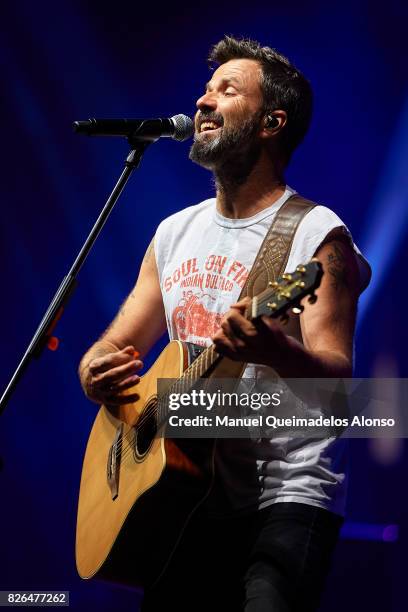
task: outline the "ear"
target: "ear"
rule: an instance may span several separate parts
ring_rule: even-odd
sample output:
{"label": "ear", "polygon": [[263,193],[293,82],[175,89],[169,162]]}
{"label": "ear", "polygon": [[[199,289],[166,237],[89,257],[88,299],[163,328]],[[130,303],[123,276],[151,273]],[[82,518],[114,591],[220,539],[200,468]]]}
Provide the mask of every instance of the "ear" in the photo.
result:
{"label": "ear", "polygon": [[261,138],[268,138],[275,137],[283,128],[287,122],[287,116],[286,111],[280,110],[275,110],[270,112],[266,112],[264,117],[260,134]]}

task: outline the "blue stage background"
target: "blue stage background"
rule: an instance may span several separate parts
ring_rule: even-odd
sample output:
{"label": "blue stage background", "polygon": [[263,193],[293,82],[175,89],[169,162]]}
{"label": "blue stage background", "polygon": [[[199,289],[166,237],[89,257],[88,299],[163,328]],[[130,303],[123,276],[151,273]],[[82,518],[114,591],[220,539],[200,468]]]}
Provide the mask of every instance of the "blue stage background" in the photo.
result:
{"label": "blue stage background", "polygon": [[[119,139],[89,139],[72,134],[72,121],[95,116],[117,117],[170,116],[179,112],[192,115],[209,73],[205,60],[210,45],[227,33],[254,37],[286,54],[310,79],[315,92],[315,113],[310,133],[295,156],[287,175],[288,183],[304,195],[332,207],[350,228],[357,243],[373,265],[373,283],[362,301],[357,335],[356,374],[360,376],[407,376],[406,283],[408,200],[408,148],[407,9],[395,0],[387,2],[278,2],[191,3],[164,8],[154,4],[67,1],[54,2],[4,2],[0,24],[0,61],[2,77],[2,218],[1,229],[2,295],[1,304],[2,338],[0,389],[5,387],[54,293],[90,229],[121,170],[127,153],[127,143]],[[58,352],[45,351],[41,359],[32,364],[0,421],[2,472],[0,589],[71,590],[72,609],[136,610],[138,594],[98,582],[82,582],[75,573],[74,555],[76,505],[83,452],[96,409],[83,396],[75,371],[82,354],[107,326],[134,283],[141,259],[158,223],[169,214],[214,193],[209,173],[188,161],[189,144],[163,139],[147,151],[139,171],[134,175],[84,267],[76,291],[56,331],[61,340]],[[403,593],[408,499],[406,489],[407,445],[405,440],[383,444],[362,440],[351,444],[352,473],[348,509],[349,531],[345,531],[322,610],[368,610],[406,611]],[[392,542],[383,541],[383,527],[398,525],[398,537]]]}

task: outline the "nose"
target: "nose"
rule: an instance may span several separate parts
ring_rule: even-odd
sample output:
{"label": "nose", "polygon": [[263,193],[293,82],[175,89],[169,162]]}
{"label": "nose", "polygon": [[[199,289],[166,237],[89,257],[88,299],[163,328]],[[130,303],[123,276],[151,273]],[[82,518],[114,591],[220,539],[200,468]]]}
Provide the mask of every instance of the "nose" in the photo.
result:
{"label": "nose", "polygon": [[213,91],[206,91],[206,93],[197,100],[196,105],[199,111],[211,110],[215,110],[217,107],[216,97]]}

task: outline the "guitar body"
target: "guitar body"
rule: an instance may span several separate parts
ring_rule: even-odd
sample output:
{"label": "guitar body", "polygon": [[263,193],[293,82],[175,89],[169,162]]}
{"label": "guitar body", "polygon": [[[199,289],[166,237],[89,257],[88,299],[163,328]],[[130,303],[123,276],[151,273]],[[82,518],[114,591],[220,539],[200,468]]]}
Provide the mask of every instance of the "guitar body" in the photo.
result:
{"label": "guitar body", "polygon": [[[195,360],[193,366],[189,367],[189,351],[187,345],[177,340],[169,343],[150,370],[141,378],[139,384],[123,393],[129,395],[138,395],[137,400],[120,407],[101,407],[94,422],[84,458],[79,497],[76,540],[76,559],[78,572],[82,578],[100,577],[134,585],[149,586],[158,580],[164,571],[191,515],[210,492],[214,474],[215,439],[168,439],[160,435],[166,421],[167,402],[158,403],[157,379],[177,379],[177,386],[187,380],[187,388],[192,388],[199,377],[240,379],[246,364],[218,356],[213,346],[208,347]],[[285,316],[290,306],[297,315],[303,310],[300,301],[308,294],[310,303],[315,301],[314,289],[319,286],[322,274],[321,264],[315,259],[308,264],[299,266],[294,273],[284,275],[253,299],[248,312],[251,320],[263,315],[277,318]],[[160,392],[163,399],[169,389],[162,388]]]}
{"label": "guitar body", "polygon": [[[76,560],[78,572],[82,578],[99,577],[126,583],[145,586],[154,582],[164,570],[191,514],[211,488],[214,440],[174,440],[152,435],[152,423],[146,417],[155,405],[157,394],[157,378],[179,379],[188,364],[188,348],[180,341],[173,341],[166,347],[150,370],[141,379],[138,385],[125,392],[139,395],[137,402],[109,409],[102,406],[97,414],[87,445],[82,472],[78,508],[76,543]],[[134,425],[147,422],[145,433],[140,439],[134,439]],[[122,442],[113,447],[120,433],[123,437]],[[116,455],[116,465],[111,455]]]}

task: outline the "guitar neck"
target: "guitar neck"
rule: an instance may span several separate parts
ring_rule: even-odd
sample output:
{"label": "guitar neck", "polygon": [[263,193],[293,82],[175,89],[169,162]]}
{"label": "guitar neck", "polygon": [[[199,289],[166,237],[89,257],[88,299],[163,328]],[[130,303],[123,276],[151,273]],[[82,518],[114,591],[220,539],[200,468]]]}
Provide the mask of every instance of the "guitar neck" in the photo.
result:
{"label": "guitar neck", "polygon": [[189,392],[192,389],[199,379],[206,378],[222,360],[222,356],[215,352],[214,344],[203,350],[200,354],[190,365],[184,372],[182,376],[171,384],[170,388],[162,395],[158,399],[158,421],[157,425],[159,430],[166,423],[171,412],[169,408],[169,398],[170,394],[180,394]]}
{"label": "guitar neck", "polygon": [[[270,282],[265,290],[253,297],[245,312],[245,317],[249,320],[253,320],[264,315],[274,318],[279,318],[284,322],[288,317],[287,312],[289,307],[294,314],[300,315],[304,307],[299,302],[308,295],[310,303],[314,303],[317,299],[314,293],[315,289],[319,287],[323,272],[320,262],[316,259],[312,259],[308,264],[298,266],[294,273],[285,273],[276,281]],[[208,377],[221,362],[222,356],[215,351],[215,346],[211,345],[202,352],[185,371],[179,379],[175,381],[163,396],[158,399],[159,405],[159,426],[165,423],[169,415],[168,398],[171,393],[182,394],[192,389],[199,379]]]}

